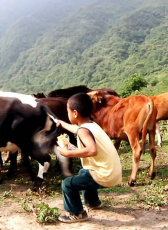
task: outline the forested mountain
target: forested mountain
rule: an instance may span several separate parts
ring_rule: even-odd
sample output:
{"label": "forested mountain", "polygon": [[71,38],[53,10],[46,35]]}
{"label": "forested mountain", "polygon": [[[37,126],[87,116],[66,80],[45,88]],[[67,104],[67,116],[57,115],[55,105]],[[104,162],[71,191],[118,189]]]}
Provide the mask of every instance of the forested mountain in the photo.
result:
{"label": "forested mountain", "polygon": [[141,92],[149,94],[160,93],[168,91],[168,4],[168,0],[69,0],[65,1],[59,0],[24,0],[1,0],[0,7],[0,90],[13,91],[25,93],[44,92],[46,93],[54,89],[67,87],[81,84],[85,84],[92,88],[99,88],[108,87],[116,89],[119,92],[123,89],[125,82],[130,76],[136,73],[141,74],[148,82],[147,88],[143,89]]}

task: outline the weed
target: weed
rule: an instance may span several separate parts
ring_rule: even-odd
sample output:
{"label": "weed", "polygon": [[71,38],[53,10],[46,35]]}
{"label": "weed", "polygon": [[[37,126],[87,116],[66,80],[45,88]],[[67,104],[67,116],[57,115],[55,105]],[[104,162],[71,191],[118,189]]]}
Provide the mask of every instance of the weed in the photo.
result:
{"label": "weed", "polygon": [[50,208],[48,204],[43,203],[41,204],[36,206],[37,220],[40,223],[53,223],[57,222],[59,215],[60,215],[58,211],[59,209],[57,207],[53,208]]}
{"label": "weed", "polygon": [[21,205],[21,207],[24,211],[29,212],[31,212],[31,208],[30,208],[29,204],[24,201]]}
{"label": "weed", "polygon": [[3,197],[6,198],[13,198],[14,196],[11,190],[10,191],[6,191],[3,193]]}
{"label": "weed", "polygon": [[29,212],[33,212],[33,215],[36,216],[38,224],[39,223],[45,224],[50,223],[56,223],[60,214],[59,213],[59,209],[57,207],[53,208],[50,208],[49,205],[43,202],[40,204],[31,204],[33,203],[29,200],[27,200],[25,199],[23,203],[22,202],[21,207],[24,211]]}
{"label": "weed", "polygon": [[121,194],[129,193],[130,192],[130,188],[128,187],[124,187],[124,185],[122,186],[123,185],[119,185],[114,187],[109,188],[105,188],[104,187],[103,192],[107,193],[112,192],[114,192],[120,195]]}
{"label": "weed", "polygon": [[15,181],[18,185],[19,184],[25,185],[26,183],[24,178],[19,178],[21,179],[15,179]]}

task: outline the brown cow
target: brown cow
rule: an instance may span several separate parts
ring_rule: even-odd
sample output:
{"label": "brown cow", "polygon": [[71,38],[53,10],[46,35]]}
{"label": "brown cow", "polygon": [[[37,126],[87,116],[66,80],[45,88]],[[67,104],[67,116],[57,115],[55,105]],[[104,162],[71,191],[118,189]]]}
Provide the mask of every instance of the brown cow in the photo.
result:
{"label": "brown cow", "polygon": [[[151,98],[153,101],[156,108],[157,112],[156,120],[157,122],[161,120],[168,120],[168,92],[166,93],[165,93],[158,95],[151,96]],[[160,133],[159,124],[157,123],[156,129],[156,133],[158,137],[158,145],[161,146],[161,137]]]}
{"label": "brown cow", "polygon": [[164,93],[159,95],[155,95],[150,97],[152,99],[157,110],[156,122],[157,121],[164,120],[168,120],[168,92],[166,93]]}
{"label": "brown cow", "polygon": [[[155,141],[155,134],[156,114],[156,110],[153,101],[148,97],[144,95],[136,95],[132,96],[122,99],[121,98],[109,95],[101,95],[98,91],[95,93],[88,93],[92,99],[94,105],[92,118],[93,117],[94,121],[98,123],[105,131],[111,139],[115,139],[115,146],[118,150],[121,140],[129,141],[133,152],[133,159],[132,172],[129,181],[129,185],[133,186],[137,178],[137,173],[141,154],[145,151],[146,137],[147,131],[149,134],[149,138],[150,152],[152,160],[150,170],[150,175],[153,179],[155,175],[155,160],[156,156]],[[139,142],[142,135],[142,148]]]}

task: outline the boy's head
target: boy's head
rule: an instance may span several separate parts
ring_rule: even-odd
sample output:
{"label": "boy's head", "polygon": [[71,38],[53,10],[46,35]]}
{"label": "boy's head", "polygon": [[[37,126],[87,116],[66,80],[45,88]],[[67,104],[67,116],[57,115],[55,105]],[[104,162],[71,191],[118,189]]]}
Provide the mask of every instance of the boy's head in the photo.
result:
{"label": "boy's head", "polygon": [[93,107],[93,104],[91,99],[87,94],[83,93],[80,93],[76,94],[72,96],[68,99],[68,106],[71,111],[76,111],[83,117],[90,117]]}

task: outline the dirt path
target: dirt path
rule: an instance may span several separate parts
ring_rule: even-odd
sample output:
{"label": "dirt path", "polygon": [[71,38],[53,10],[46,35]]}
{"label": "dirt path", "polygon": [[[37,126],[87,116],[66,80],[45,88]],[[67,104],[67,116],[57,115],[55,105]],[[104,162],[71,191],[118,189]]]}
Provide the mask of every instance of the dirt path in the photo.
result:
{"label": "dirt path", "polygon": [[[60,230],[64,229],[69,230],[74,230],[78,229],[83,230],[87,229],[90,230],[94,229],[99,230],[111,229],[134,230],[148,230],[153,229],[160,230],[164,230],[168,229],[168,207],[164,207],[161,211],[147,211],[134,209],[130,209],[122,207],[111,207],[99,210],[93,210],[88,213],[90,218],[88,222],[68,224],[58,222],[54,225],[41,225],[36,221],[36,217],[31,213],[24,212],[21,210],[21,206],[20,202],[15,201],[1,205],[0,210],[0,230],[44,230],[42,229],[54,230],[55,229]],[[44,201],[49,204],[50,207],[58,207],[60,213],[63,213],[63,206],[61,198],[55,198],[48,200]]]}
{"label": "dirt path", "polygon": [[[41,194],[37,194],[27,193],[32,183],[26,173],[24,168],[20,168],[15,178],[5,180],[0,186],[0,230],[76,230],[106,230],[110,229],[117,230],[168,230],[168,206],[161,207],[160,210],[146,210],[146,207],[141,203],[143,205],[131,205],[131,196],[137,194],[138,187],[134,187],[127,193],[119,193],[108,191],[110,192],[99,190],[100,199],[103,201],[103,207],[99,210],[93,210],[89,212],[89,221],[80,223],[68,224],[58,222],[55,224],[41,225],[37,222],[37,218],[33,214],[33,212],[27,212],[22,209],[22,205],[25,200],[31,204],[44,203],[48,204],[50,208],[57,207],[59,208],[59,213],[64,214],[62,197],[59,182],[57,177],[56,181],[48,180],[49,183],[45,185],[48,190]],[[145,184],[140,186],[145,189]],[[164,190],[164,194],[167,194],[167,190]],[[161,162],[163,160],[160,153]],[[149,197],[151,194],[149,191],[148,193]],[[46,193],[50,190],[50,194]],[[158,183],[159,179],[157,179]]]}

